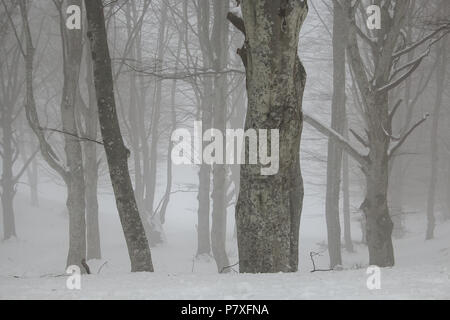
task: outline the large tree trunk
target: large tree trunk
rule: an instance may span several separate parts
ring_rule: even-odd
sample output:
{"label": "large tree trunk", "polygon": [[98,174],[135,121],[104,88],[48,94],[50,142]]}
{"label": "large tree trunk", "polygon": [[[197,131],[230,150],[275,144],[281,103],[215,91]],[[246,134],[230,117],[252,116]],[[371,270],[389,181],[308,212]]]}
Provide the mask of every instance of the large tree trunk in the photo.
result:
{"label": "large tree trunk", "polygon": [[[361,208],[365,214],[366,222],[366,234],[368,245],[370,261],[370,265],[376,265],[380,267],[389,267],[395,265],[392,239],[393,223],[390,217],[387,198],[388,191],[389,171],[389,156],[388,151],[390,143],[390,137],[387,136],[383,127],[383,123],[387,123],[388,113],[388,97],[385,92],[384,94],[373,94],[368,100],[370,105],[368,109],[373,113],[370,117],[373,121],[369,123],[369,151],[367,167],[363,168],[366,178],[366,196]],[[373,116],[377,113],[378,120]]]}
{"label": "large tree trunk", "polygon": [[[278,173],[271,176],[261,176],[261,165],[244,165],[241,169],[241,184],[238,202],[236,208],[237,233],[239,252],[240,271],[244,273],[263,273],[290,272],[298,270],[298,237],[303,196],[303,184],[300,171],[299,154],[301,135],[303,126],[302,103],[306,77],[306,73],[298,56],[299,33],[308,11],[307,1],[297,0],[269,0],[263,1],[247,0],[242,2],[243,24],[232,22],[247,35],[244,47],[239,51],[246,69],[248,98],[248,108],[245,129],[279,129],[280,160]],[[246,159],[249,153],[249,147],[246,143]],[[233,20],[240,19],[234,16]]]}
{"label": "large tree trunk", "polygon": [[437,59],[441,59],[439,63],[436,80],[437,84],[436,100],[433,115],[431,138],[430,145],[431,143],[431,166],[430,183],[428,192],[427,211],[427,223],[426,240],[430,240],[434,238],[434,232],[436,220],[434,211],[435,207],[436,189],[438,181],[439,157],[438,139],[440,114],[442,109],[445,89],[446,69],[447,58],[445,46],[446,42],[444,41]]}
{"label": "large tree trunk", "polygon": [[[346,75],[346,49],[348,33],[346,11],[341,5],[334,2],[333,39],[333,91],[331,128],[340,134],[343,134],[344,130],[346,113],[345,112],[346,89],[345,85]],[[327,177],[326,198],[326,216],[329,254],[330,260],[330,269],[342,264],[341,249],[341,232],[339,212],[340,194],[340,186],[342,159],[342,150],[340,146],[331,139],[328,143]]]}
{"label": "large tree trunk", "polygon": [[91,45],[92,57],[94,64],[94,78],[97,97],[100,125],[112,183],[118,210],[129,252],[132,272],[148,271],[152,272],[153,268],[150,249],[139,214],[130,177],[127,163],[130,152],[125,146],[122,137],[116,110],[110,57],[107,39],[102,0],[85,0],[89,28],[88,35]]}

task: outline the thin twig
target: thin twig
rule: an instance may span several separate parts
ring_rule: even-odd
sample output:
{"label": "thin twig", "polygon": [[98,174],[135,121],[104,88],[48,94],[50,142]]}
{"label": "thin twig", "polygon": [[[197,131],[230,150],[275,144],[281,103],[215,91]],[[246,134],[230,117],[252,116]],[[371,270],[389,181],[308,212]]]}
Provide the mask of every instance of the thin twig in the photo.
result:
{"label": "thin twig", "polygon": [[310,252],[310,256],[313,266],[313,271],[312,269],[311,273],[318,272],[326,272],[333,271],[333,269],[316,269],[314,258],[314,256],[319,256],[322,254],[320,253],[314,252]]}
{"label": "thin twig", "polygon": [[234,267],[238,265],[239,265],[239,260],[238,262],[232,265],[223,267],[220,273],[223,273],[226,269],[230,269],[230,267],[233,271],[237,272],[233,269],[232,268]]}

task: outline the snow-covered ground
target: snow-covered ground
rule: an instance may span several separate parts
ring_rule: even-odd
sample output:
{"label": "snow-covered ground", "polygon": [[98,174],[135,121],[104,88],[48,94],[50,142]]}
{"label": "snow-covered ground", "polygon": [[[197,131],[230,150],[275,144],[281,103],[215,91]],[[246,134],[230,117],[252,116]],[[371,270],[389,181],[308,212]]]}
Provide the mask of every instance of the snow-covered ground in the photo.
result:
{"label": "snow-covered ground", "polygon": [[[111,195],[102,195],[100,217],[103,261],[89,261],[93,275],[82,276],[81,291],[67,290],[64,271],[67,248],[67,228],[68,220],[64,208],[64,196],[59,196],[60,202],[42,200],[39,209],[29,207],[27,195],[19,194],[16,198],[18,239],[0,243],[0,299],[209,299],[450,299],[450,223],[438,224],[436,232],[436,240],[424,242],[424,216],[417,214],[409,217],[407,223],[409,232],[404,239],[395,241],[397,264],[395,268],[381,270],[381,290],[368,290],[367,285],[367,249],[361,245],[357,246],[357,253],[344,253],[344,271],[309,273],[312,268],[309,252],[321,252],[325,233],[324,218],[307,205],[302,219],[300,256],[301,271],[294,274],[252,275],[240,275],[235,272],[218,275],[212,258],[193,259],[196,246],[195,226],[196,222],[195,208],[183,208],[184,203],[194,203],[195,194],[179,193],[174,195],[166,224],[167,244],[151,250],[156,272],[152,274],[130,274],[129,262],[123,237]],[[237,262],[236,246],[229,231],[229,251],[230,263]],[[321,257],[316,257],[316,267],[327,268],[328,257],[325,251]],[[354,239],[360,239],[357,223],[353,227]]]}

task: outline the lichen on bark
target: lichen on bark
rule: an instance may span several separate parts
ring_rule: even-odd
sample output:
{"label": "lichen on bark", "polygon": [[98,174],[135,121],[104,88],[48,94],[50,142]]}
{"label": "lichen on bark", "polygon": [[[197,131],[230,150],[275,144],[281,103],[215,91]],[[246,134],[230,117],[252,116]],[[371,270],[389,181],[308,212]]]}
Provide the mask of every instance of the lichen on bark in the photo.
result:
{"label": "lichen on bark", "polygon": [[[246,35],[245,45],[238,52],[246,69],[248,106],[245,129],[279,129],[280,167],[278,174],[271,176],[261,176],[261,165],[243,165],[241,172],[241,185],[236,211],[237,231],[239,252],[240,272],[248,273],[294,272],[298,270],[298,236],[303,198],[303,186],[299,159],[300,143],[303,125],[302,101],[306,78],[306,72],[298,56],[299,33],[308,11],[307,1],[298,0],[280,0],[268,1],[242,0],[243,27],[239,22],[240,18],[230,14],[228,19]],[[250,150],[246,145],[246,158]]]}

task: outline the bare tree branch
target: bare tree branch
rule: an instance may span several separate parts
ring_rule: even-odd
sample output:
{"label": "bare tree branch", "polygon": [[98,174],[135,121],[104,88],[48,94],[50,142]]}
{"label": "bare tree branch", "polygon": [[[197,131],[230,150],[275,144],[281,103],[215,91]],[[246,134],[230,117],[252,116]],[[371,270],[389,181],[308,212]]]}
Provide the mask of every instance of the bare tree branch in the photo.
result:
{"label": "bare tree branch", "polygon": [[304,113],[304,121],[309,124],[313,127],[318,131],[329,138],[332,139],[356,161],[363,167],[367,164],[366,156],[361,154],[358,150],[353,147],[348,140],[338,133],[332,129],[323,124],[322,123],[306,113]]}
{"label": "bare tree branch", "polygon": [[424,117],[413,126],[412,126],[410,130],[408,130],[405,134],[400,140],[391,150],[389,153],[389,158],[392,158],[395,154],[401,147],[406,141],[411,134],[421,125],[428,119],[429,115],[430,114],[425,114]]}

